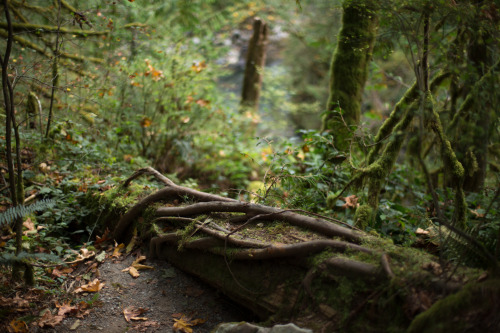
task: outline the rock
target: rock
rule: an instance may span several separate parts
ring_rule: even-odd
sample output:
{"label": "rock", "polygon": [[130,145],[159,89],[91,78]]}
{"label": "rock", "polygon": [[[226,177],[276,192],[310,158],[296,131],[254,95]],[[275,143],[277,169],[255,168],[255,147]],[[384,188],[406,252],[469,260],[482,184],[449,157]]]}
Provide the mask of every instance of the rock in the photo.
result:
{"label": "rock", "polygon": [[304,329],[296,326],[295,324],[291,323],[284,325],[276,325],[270,328],[264,327],[259,326],[245,322],[238,323],[224,323],[217,326],[211,333],[312,333],[312,330],[308,329]]}

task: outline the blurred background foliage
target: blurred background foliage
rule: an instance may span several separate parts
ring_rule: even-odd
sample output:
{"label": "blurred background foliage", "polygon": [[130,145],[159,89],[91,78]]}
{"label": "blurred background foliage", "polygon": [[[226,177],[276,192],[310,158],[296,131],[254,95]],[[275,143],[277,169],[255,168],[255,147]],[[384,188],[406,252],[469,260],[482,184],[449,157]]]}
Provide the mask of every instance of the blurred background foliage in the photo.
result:
{"label": "blurred background foliage", "polygon": [[[419,1],[383,1],[379,31],[363,99],[361,124],[356,130],[357,144],[349,151],[336,151],[331,134],[319,131],[328,96],[329,68],[341,25],[342,9],[340,1],[301,0],[299,7],[294,1],[274,0],[263,1],[185,0],[155,1],[142,0],[34,1],[11,0],[13,22],[32,26],[17,29],[10,65],[12,78],[15,82],[16,114],[32,117],[20,121],[26,195],[34,194],[43,198],[55,198],[60,204],[49,213],[40,214],[37,219],[46,225],[43,234],[64,236],[63,228],[88,236],[93,230],[79,222],[92,211],[79,205],[87,190],[111,187],[139,167],[151,165],[179,182],[207,190],[268,204],[305,209],[329,215],[353,225],[354,211],[367,193],[353,187],[341,193],[352,177],[353,167],[362,165],[377,130],[415,79],[413,54],[418,52],[417,30]],[[482,10],[486,18],[482,26],[473,26],[472,2],[437,1],[434,21],[438,27],[431,37],[431,72],[446,68],[457,74],[454,78],[456,87],[461,93],[451,97],[443,86],[436,96],[443,122],[451,122],[452,112],[478,79],[465,56],[464,38],[475,39],[480,30],[493,60],[498,61],[498,8],[488,2]],[[391,237],[396,243],[433,248],[441,242],[434,230],[432,201],[422,173],[406,144],[393,171],[386,179],[373,231]],[[489,139],[490,161],[484,189],[468,194],[468,225],[492,252],[498,245],[498,191],[499,126],[496,109],[492,116]],[[251,33],[253,18],[258,16],[270,26],[270,35],[260,107],[258,113],[240,112],[239,105],[246,50]],[[437,173],[438,194],[445,213],[452,216],[453,197],[443,176]],[[58,66],[52,125],[46,138],[55,60]],[[30,91],[40,100],[41,119],[31,125],[34,115],[28,111]],[[431,145],[427,161],[436,170],[443,167]],[[331,208],[327,206],[326,198],[331,194],[340,196]],[[455,146],[465,134],[458,129],[452,140]],[[7,189],[3,188],[1,204],[8,208]],[[5,26],[1,26],[1,48],[6,47]],[[423,244],[418,235],[421,229],[430,235]],[[496,95],[498,90],[494,87],[483,94]],[[0,139],[3,148],[6,134],[2,131]],[[60,27],[52,32],[43,26]],[[3,187],[6,176],[2,162]]]}

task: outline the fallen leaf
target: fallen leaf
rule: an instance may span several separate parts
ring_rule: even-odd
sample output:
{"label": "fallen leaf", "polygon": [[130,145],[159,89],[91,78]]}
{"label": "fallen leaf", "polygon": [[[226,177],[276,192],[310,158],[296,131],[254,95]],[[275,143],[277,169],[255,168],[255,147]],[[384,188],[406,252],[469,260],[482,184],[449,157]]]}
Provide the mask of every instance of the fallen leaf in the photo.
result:
{"label": "fallen leaf", "polygon": [[117,258],[121,256],[122,253],[120,252],[124,249],[125,245],[122,243],[118,245],[115,241],[115,247],[112,256],[113,257]]}
{"label": "fallen leaf", "polygon": [[129,270],[128,271],[131,276],[135,278],[139,277],[140,275],[138,271],[133,267],[129,267]]}
{"label": "fallen leaf", "polygon": [[418,235],[426,235],[430,234],[430,232],[426,230],[419,228],[418,227],[415,233]]}
{"label": "fallen leaf", "polygon": [[194,330],[190,327],[193,326],[188,322],[182,319],[174,319],[175,322],[173,326],[173,331],[175,332],[192,333],[193,331]]}
{"label": "fallen leaf", "polygon": [[70,330],[74,331],[75,330],[80,326],[80,322],[82,322],[78,319],[77,319],[70,328]]}
{"label": "fallen leaf", "polygon": [[70,273],[73,272],[74,269],[70,267],[67,267],[59,269],[60,268],[56,267],[52,270],[51,275],[55,277],[60,277]]}
{"label": "fallen leaf", "polygon": [[134,229],[131,241],[130,241],[125,250],[126,253],[130,253],[135,246],[136,245],[137,237],[137,228],[134,228]]}
{"label": "fallen leaf", "polygon": [[13,298],[8,298],[0,297],[0,304],[4,307],[15,308],[16,311],[23,311],[23,308],[29,308],[29,304],[28,300],[21,298],[20,298],[18,294]]}
{"label": "fallen leaf", "polygon": [[134,329],[140,332],[145,332],[150,327],[160,327],[160,323],[156,321],[145,321],[134,326]]}
{"label": "fallen leaf", "polygon": [[134,268],[138,270],[154,269],[154,267],[150,266],[137,263],[133,263],[132,266]]}
{"label": "fallen leaf", "polygon": [[90,306],[87,302],[83,301],[81,301],[78,305],[78,312],[75,316],[78,318],[83,318],[87,315],[90,314]]}
{"label": "fallen leaf", "polygon": [[101,283],[98,279],[94,279],[93,281],[85,285],[83,285],[75,290],[74,293],[87,292],[95,292],[99,291],[104,287],[105,283]]}
{"label": "fallen leaf", "polygon": [[53,315],[49,309],[47,309],[37,323],[39,327],[52,327],[52,328],[61,323],[61,322],[64,318],[64,316],[60,315]]}
{"label": "fallen leaf", "polygon": [[91,258],[95,256],[95,252],[93,251],[89,251],[89,250],[85,248],[81,248],[79,253],[74,261],[68,262],[65,263],[68,264],[74,264]]}
{"label": "fallen leaf", "polygon": [[23,232],[23,235],[27,235],[29,234],[36,233],[36,228],[35,230],[34,224],[31,219],[31,218],[28,217],[23,223],[23,225],[27,230]]}
{"label": "fallen leaf", "polygon": [[[203,324],[206,320],[198,318],[198,319],[191,320],[191,317],[187,317],[183,314],[181,313],[177,313],[172,315],[172,317],[174,317],[175,322],[173,326],[173,332],[192,333],[193,331],[192,326]],[[179,318],[179,319],[175,319],[175,318]],[[180,318],[179,317],[180,314]]]}
{"label": "fallen leaf", "polygon": [[141,264],[139,263],[145,260],[146,260],[146,256],[141,256],[134,260],[134,261],[131,266],[132,267],[136,268],[137,270],[150,269],[154,269],[154,267],[146,265]]}
{"label": "fallen leaf", "polygon": [[103,251],[98,255],[96,256],[96,260],[101,263],[105,260],[106,256],[106,252],[104,251]]}
{"label": "fallen leaf", "polygon": [[148,308],[138,308],[134,306],[130,306],[126,308],[123,311],[124,316],[127,322],[129,322],[132,320],[138,321],[139,320],[145,321],[148,319],[144,317],[138,317],[149,310]]}
{"label": "fallen leaf", "polygon": [[76,306],[71,306],[69,302],[68,303],[64,303],[61,305],[57,302],[56,301],[56,306],[58,309],[58,315],[63,316],[69,313],[77,314],[75,313],[78,311],[78,307]]}
{"label": "fallen leaf", "polygon": [[11,321],[8,328],[8,332],[13,333],[25,333],[29,332],[27,324],[23,321],[14,319],[14,320]]}
{"label": "fallen leaf", "polygon": [[100,244],[101,243],[105,241],[110,239],[109,236],[110,230],[107,228],[102,236],[96,236],[96,242],[95,240],[94,245]]}
{"label": "fallen leaf", "polygon": [[343,200],[346,202],[343,206],[342,204],[342,208],[346,209],[349,208],[356,208],[359,206],[358,201],[358,197],[355,196],[357,195],[352,195],[347,197],[346,196]]}

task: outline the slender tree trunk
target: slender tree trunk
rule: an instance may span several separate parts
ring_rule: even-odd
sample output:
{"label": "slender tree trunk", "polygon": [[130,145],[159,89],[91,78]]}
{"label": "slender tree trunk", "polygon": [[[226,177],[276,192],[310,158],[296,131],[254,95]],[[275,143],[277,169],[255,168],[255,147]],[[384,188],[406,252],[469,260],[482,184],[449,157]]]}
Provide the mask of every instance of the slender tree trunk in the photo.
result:
{"label": "slender tree trunk", "polygon": [[377,2],[372,0],[362,0],[358,1],[344,0],[343,8],[342,28],[338,37],[338,44],[332,60],[330,71],[330,94],[327,106],[327,113],[323,119],[323,130],[331,130],[334,135],[336,147],[341,150],[345,150],[348,146],[348,140],[351,135],[349,126],[358,124],[360,119],[362,95],[368,72],[368,65],[371,59],[378,26],[377,7]]}
{"label": "slender tree trunk", "polygon": [[51,96],[50,101],[48,118],[46,130],[45,137],[48,138],[50,132],[50,128],[53,114],[53,107],[55,95],[55,91],[57,87],[59,79],[58,63],[59,55],[59,39],[60,35],[59,32],[61,24],[60,20],[61,2],[62,1],[58,1],[58,9],[57,20],[58,28],[56,37],[56,41],[54,51],[54,55],[52,71],[52,81]]}
{"label": "slender tree trunk", "polygon": [[[462,158],[462,163],[466,168],[466,173],[464,183],[464,190],[469,191],[478,192],[483,188],[486,175],[488,148],[490,133],[490,121],[493,110],[493,102],[491,96],[495,95],[495,89],[494,85],[489,85],[490,79],[482,90],[487,92],[485,99],[483,94],[475,97],[474,110],[469,110],[469,119],[466,132],[470,134],[470,140],[460,140],[466,144],[461,144],[459,148]],[[479,29],[472,29],[477,32],[474,39],[470,44],[468,50],[468,59],[473,65],[478,78],[484,76],[493,63],[491,55],[486,40],[491,37]]]}
{"label": "slender tree trunk", "polygon": [[249,109],[256,111],[258,108],[259,100],[262,83],[262,70],[265,66],[266,52],[268,40],[268,29],[267,24],[258,18],[255,18],[253,25],[253,35],[249,42],[242,92],[242,96],[241,105],[243,106],[242,110]]}

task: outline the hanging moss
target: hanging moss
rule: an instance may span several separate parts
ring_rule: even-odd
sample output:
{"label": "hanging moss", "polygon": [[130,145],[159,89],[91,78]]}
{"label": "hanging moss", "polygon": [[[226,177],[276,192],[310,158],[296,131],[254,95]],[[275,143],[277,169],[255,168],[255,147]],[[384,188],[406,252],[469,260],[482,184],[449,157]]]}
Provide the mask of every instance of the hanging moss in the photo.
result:
{"label": "hanging moss", "polygon": [[[373,163],[383,144],[383,140],[388,137],[405,113],[406,110],[410,107],[415,107],[415,102],[419,95],[417,83],[415,82],[399,101],[395,106],[389,117],[383,123],[374,139],[375,144],[370,151],[367,159],[369,164]],[[431,91],[435,91],[451,74],[447,72],[445,73],[440,73],[433,78],[430,85]]]}
{"label": "hanging moss", "polygon": [[[343,4],[342,28],[338,37],[338,44],[332,60],[330,72],[330,94],[327,106],[327,113],[323,119],[323,130],[330,130],[334,133],[335,143],[338,149],[343,150],[348,147],[347,140],[350,136],[350,129],[345,126],[357,125],[359,122],[361,109],[360,105],[365,82],[367,78],[368,64],[371,59],[378,26],[378,19],[377,15],[378,5],[376,1],[368,0],[358,1],[346,0]],[[341,112],[333,112],[338,109]]]}

